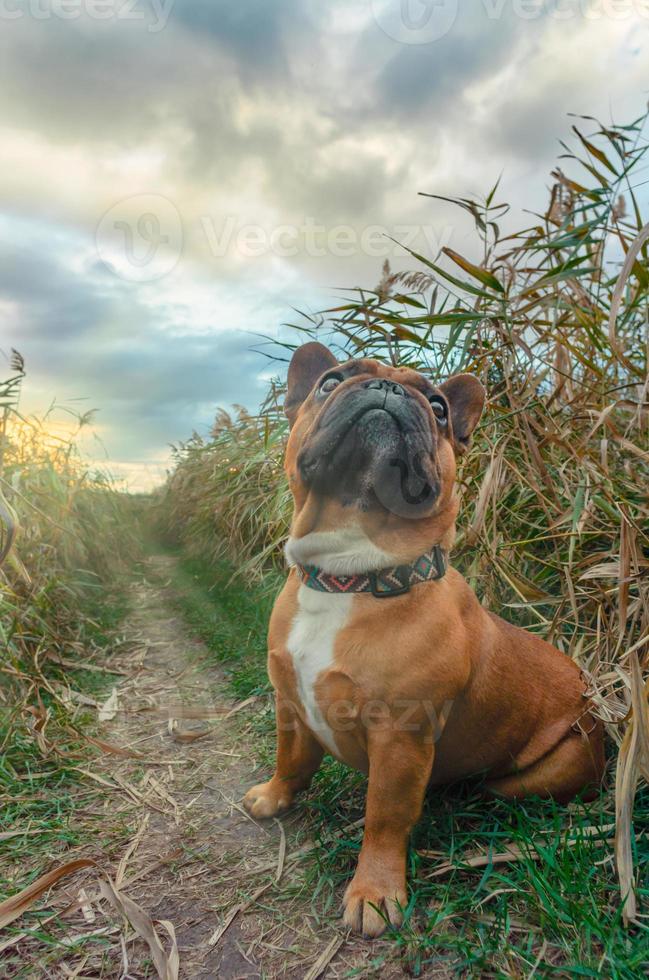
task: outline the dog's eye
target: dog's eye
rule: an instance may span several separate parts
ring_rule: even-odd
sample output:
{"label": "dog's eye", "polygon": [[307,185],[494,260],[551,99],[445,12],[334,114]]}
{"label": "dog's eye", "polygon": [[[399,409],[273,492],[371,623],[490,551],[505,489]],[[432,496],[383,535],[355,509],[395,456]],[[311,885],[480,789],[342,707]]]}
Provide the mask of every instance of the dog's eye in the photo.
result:
{"label": "dog's eye", "polygon": [[442,398],[433,394],[429,399],[433,412],[438,422],[444,426],[447,422],[447,418],[448,418],[446,405]]}
{"label": "dog's eye", "polygon": [[323,393],[329,393],[339,386],[342,380],[341,376],[330,375],[323,381],[320,387],[320,391]]}

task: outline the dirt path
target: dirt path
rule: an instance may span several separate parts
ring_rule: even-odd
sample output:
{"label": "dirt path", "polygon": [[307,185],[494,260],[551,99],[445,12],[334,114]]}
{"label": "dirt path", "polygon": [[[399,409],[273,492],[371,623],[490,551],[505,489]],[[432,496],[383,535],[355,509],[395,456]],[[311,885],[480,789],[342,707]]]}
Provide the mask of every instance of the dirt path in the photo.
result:
{"label": "dirt path", "polygon": [[[117,714],[101,723],[101,738],[144,756],[142,760],[106,754],[93,766],[93,775],[109,784],[104,825],[108,833],[112,807],[119,823],[127,822],[129,842],[112,872],[124,894],[138,903],[155,920],[169,920],[175,928],[180,959],[180,977],[190,978],[325,977],[378,976],[376,961],[379,948],[349,938],[343,930],[335,908],[323,913],[314,908],[313,882],[306,881],[303,863],[311,848],[299,807],[282,820],[259,825],[241,809],[240,801],[246,788],[263,776],[258,767],[259,702],[237,704],[230,695],[224,675],[202,643],[190,637],[183,621],[173,613],[172,558],[157,556],[149,561],[144,578],[133,587],[133,610],[124,628],[131,652],[130,675],[117,688]],[[116,940],[100,972],[88,972],[92,957],[76,976],[155,976],[146,963],[147,947],[131,933]],[[400,967],[381,967],[381,976],[403,976]]]}

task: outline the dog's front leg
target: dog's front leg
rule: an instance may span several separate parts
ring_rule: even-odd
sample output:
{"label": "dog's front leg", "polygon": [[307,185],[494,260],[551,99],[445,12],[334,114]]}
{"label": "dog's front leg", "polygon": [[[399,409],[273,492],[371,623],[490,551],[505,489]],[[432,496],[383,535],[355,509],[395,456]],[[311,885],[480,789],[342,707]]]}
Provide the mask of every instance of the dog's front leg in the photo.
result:
{"label": "dog's front leg", "polygon": [[432,740],[426,741],[423,735],[417,738],[389,730],[370,734],[368,739],[369,775],[364,836],[355,874],[344,895],[344,922],[353,930],[367,937],[377,936],[385,930],[387,922],[400,926],[402,919],[400,908],[406,905],[406,861],[409,833],[419,817],[433,762],[434,748]]}
{"label": "dog's front leg", "polygon": [[277,694],[276,699],[276,719],[277,735],[276,770],[270,781],[253,786],[246,794],[243,801],[245,807],[254,818],[270,818],[287,809],[291,804],[297,792],[308,787],[322,760],[324,752],[323,748],[299,717],[291,703]]}

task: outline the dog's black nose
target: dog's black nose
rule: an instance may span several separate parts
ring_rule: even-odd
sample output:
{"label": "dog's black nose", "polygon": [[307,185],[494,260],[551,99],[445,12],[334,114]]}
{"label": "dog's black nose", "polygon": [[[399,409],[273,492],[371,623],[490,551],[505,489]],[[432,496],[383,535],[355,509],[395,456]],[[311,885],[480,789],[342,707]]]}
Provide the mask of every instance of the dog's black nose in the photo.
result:
{"label": "dog's black nose", "polygon": [[368,389],[372,389],[383,390],[398,395],[405,395],[406,393],[402,385],[396,382],[383,378],[378,378],[365,382],[363,386]]}

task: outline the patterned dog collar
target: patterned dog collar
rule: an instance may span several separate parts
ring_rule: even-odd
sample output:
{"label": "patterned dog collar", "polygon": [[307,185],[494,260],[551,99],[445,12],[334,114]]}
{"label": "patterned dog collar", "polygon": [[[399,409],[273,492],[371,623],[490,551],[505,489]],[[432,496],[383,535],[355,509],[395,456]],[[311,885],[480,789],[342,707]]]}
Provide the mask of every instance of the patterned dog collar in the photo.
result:
{"label": "patterned dog collar", "polygon": [[408,592],[412,586],[429,581],[440,579],[445,575],[448,565],[447,559],[442,549],[437,545],[411,563],[382,569],[372,572],[346,576],[326,573],[317,567],[309,565],[303,566],[298,564],[295,566],[299,577],[304,585],[314,590],[329,593],[369,593],[378,598],[385,598],[398,596]]}

